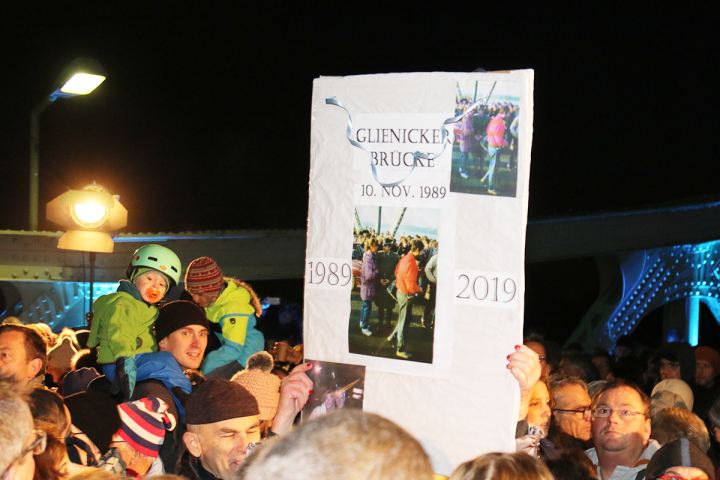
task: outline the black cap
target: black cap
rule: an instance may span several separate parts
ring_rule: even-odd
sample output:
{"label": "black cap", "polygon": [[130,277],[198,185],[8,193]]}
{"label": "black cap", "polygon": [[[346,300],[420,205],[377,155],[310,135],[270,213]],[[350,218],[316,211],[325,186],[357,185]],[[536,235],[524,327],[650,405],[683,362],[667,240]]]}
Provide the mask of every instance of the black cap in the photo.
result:
{"label": "black cap", "polygon": [[178,300],[167,304],[160,308],[159,315],[155,325],[155,335],[158,342],[162,340],[175,331],[190,325],[199,325],[210,330],[210,323],[204,312],[199,306],[192,302],[183,300]]}

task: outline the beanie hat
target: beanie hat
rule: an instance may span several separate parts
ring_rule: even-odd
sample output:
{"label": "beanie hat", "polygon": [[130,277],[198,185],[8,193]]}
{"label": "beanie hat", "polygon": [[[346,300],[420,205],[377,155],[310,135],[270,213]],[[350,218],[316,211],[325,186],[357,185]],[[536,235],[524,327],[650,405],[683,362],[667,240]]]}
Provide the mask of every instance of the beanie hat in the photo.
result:
{"label": "beanie hat", "polygon": [[122,438],[132,447],[144,455],[151,457],[157,457],[164,440],[166,430],[171,431],[176,427],[176,419],[168,410],[168,404],[156,397],[151,397],[120,404],[117,408],[120,414],[122,424],[117,433]]}
{"label": "beanie hat", "polygon": [[73,424],[83,432],[98,448],[101,454],[105,454],[109,449],[112,437],[121,425],[117,404],[110,396],[94,392],[81,392],[64,398],[65,404],[70,412]]}
{"label": "beanie hat", "polygon": [[280,396],[280,390],[281,382],[280,378],[270,372],[274,365],[272,357],[268,352],[262,351],[254,354],[248,358],[247,365],[247,369],[241,371],[233,376],[232,381],[241,385],[247,389],[255,398],[258,404],[259,410],[260,420],[272,420],[277,413]]}
{"label": "beanie hat", "polygon": [[720,353],[716,350],[710,347],[700,346],[695,349],[696,360],[702,360],[706,361],[712,365],[713,370],[715,374],[720,374]]}
{"label": "beanie hat", "polygon": [[159,314],[155,324],[155,335],[157,340],[160,341],[179,329],[192,325],[199,325],[210,330],[210,324],[203,310],[193,302],[182,300],[179,300],[168,303],[159,309]]}
{"label": "beanie hat", "polygon": [[48,365],[65,370],[71,370],[71,361],[73,357],[77,352],[70,338],[66,337],[62,342],[51,349],[48,353]]}
{"label": "beanie hat", "polygon": [[652,401],[651,416],[653,416],[659,411],[665,408],[674,407],[681,407],[691,411],[694,403],[694,396],[690,387],[684,381],[677,379],[667,379],[659,382],[653,389],[651,397]]}
{"label": "beanie hat", "polygon": [[258,403],[249,391],[239,384],[222,378],[211,378],[198,387],[189,397],[185,405],[185,420],[188,425],[196,425],[209,424],[231,419],[259,415]]}
{"label": "beanie hat", "polygon": [[671,342],[659,349],[653,361],[655,363],[662,359],[678,362],[680,363],[681,375],[682,380],[689,383],[694,377],[696,369],[696,361],[695,354],[691,346],[684,342]]}
{"label": "beanie hat", "polygon": [[720,396],[718,399],[717,398],[708,412],[708,419],[712,426],[720,428]]}
{"label": "beanie hat", "polygon": [[200,257],[190,263],[186,272],[185,281],[185,286],[186,290],[193,290],[202,293],[211,294],[220,294],[224,281],[222,272],[216,262],[212,259],[208,257]]}
{"label": "beanie hat", "polygon": [[646,470],[646,479],[651,480],[659,478],[667,470],[673,467],[688,467],[697,468],[703,470],[711,480],[715,480],[715,470],[711,461],[698,446],[684,438],[680,438],[668,443],[657,451],[651,458]]}

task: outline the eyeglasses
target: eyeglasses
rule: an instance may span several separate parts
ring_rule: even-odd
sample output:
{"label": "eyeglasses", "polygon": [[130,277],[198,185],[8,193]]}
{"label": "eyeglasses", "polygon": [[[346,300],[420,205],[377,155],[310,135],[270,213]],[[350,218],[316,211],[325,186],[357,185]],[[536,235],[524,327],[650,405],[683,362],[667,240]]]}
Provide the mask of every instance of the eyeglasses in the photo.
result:
{"label": "eyeglasses", "polygon": [[617,413],[620,418],[625,419],[629,419],[637,415],[646,415],[646,412],[639,412],[635,410],[621,409],[612,409],[604,407],[601,407],[596,409],[592,412],[595,418],[606,418],[610,417],[613,411]]}
{"label": "eyeglasses", "polygon": [[699,477],[691,479],[687,479],[683,477],[680,477],[672,475],[663,475],[657,478],[664,480],[707,480],[708,477]]}
{"label": "eyeglasses", "polygon": [[581,409],[576,410],[570,409],[554,409],[554,411],[564,412],[581,413],[583,417],[587,417],[591,415],[592,411],[590,407],[589,406]]}
{"label": "eyeglasses", "polygon": [[33,455],[39,455],[45,451],[47,444],[47,439],[46,432],[39,430],[33,430],[33,432],[37,437],[31,444],[31,445],[22,451],[8,466],[0,475],[0,480],[5,480],[12,466],[22,460],[28,453],[32,452]]}

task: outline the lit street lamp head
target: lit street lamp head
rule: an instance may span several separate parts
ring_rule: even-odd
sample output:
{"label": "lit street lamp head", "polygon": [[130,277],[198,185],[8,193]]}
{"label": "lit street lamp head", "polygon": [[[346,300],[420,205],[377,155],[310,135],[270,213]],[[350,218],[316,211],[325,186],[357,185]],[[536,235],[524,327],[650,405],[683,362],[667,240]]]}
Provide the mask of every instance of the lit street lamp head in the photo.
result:
{"label": "lit street lamp head", "polygon": [[66,232],[59,240],[58,248],[64,249],[93,252],[112,252],[114,244],[111,236],[108,232],[114,231],[127,225],[127,210],[118,202],[118,197],[114,197],[102,186],[95,184],[87,185],[83,190],[70,190],[47,204],[47,219],[66,228]]}
{"label": "lit street lamp head", "polygon": [[105,72],[101,65],[96,60],[85,57],[81,57],[76,59],[64,69],[62,73],[55,82],[55,91],[50,95],[50,99],[61,98],[65,98],[80,95],[85,95],[90,93],[105,80],[106,76]]}

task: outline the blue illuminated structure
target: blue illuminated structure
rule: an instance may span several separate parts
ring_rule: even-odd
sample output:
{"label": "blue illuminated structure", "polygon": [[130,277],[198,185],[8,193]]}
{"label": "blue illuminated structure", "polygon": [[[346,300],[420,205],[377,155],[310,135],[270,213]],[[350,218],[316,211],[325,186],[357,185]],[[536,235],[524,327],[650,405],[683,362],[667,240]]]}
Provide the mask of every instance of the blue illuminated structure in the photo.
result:
{"label": "blue illuminated structure", "polygon": [[612,348],[620,336],[630,334],[648,313],[671,302],[685,300],[684,318],[680,325],[683,335],[691,345],[696,346],[699,340],[699,303],[705,303],[720,322],[720,262],[720,240],[698,244],[684,245],[637,251],[618,258],[621,275],[611,282],[606,283],[598,299],[568,342],[580,341],[587,348],[597,347]]}
{"label": "blue illuminated structure", "polygon": [[564,259],[593,257],[596,261],[599,273],[600,289],[598,297],[566,343],[579,342],[588,352],[596,347],[611,349],[620,335],[631,333],[648,313],[663,306],[663,338],[673,329],[678,329],[683,337],[694,345],[698,342],[698,318],[700,302],[705,303],[716,318],[720,318],[720,308],[718,304],[720,273],[718,267],[720,243],[720,202],[682,204],[581,216],[543,219],[528,222],[526,249],[526,262],[545,262]]}
{"label": "blue illuminated structure", "polygon": [[686,338],[693,347],[698,344],[699,301],[705,303],[717,318],[720,308],[718,304],[719,273],[718,271],[718,241],[693,245],[686,245],[640,252],[635,253],[622,263],[622,269],[624,288],[622,300],[608,320],[606,334],[613,343],[622,335],[631,333],[646,313],[672,301],[686,298],[688,314]]}

